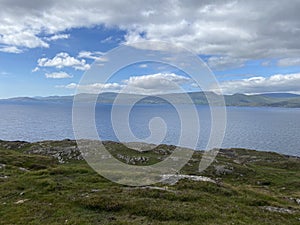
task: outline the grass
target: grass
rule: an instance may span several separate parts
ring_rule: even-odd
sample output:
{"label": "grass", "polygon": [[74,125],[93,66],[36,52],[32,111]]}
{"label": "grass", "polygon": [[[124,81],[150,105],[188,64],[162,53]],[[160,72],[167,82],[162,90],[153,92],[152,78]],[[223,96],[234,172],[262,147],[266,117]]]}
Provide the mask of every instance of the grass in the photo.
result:
{"label": "grass", "polygon": [[[66,163],[62,164],[50,156],[31,154],[26,153],[34,144],[20,148],[15,147],[11,149],[0,147],[0,220],[0,224],[273,224],[300,224],[300,205],[293,200],[300,199],[300,159],[285,157],[279,154],[238,149],[227,150],[221,151],[216,160],[208,169],[201,173],[196,170],[202,153],[195,153],[192,160],[182,169],[181,174],[188,174],[203,175],[218,180],[217,184],[206,182],[201,182],[186,180],[181,180],[175,185],[158,184],[155,186],[166,188],[162,190],[128,187],[113,183],[94,172],[84,160],[70,160]],[[131,151],[115,143],[109,143],[113,153],[127,155],[131,157],[141,156],[141,153]],[[272,212],[264,209],[267,205],[292,210],[294,213],[286,213]],[[148,163],[154,163],[162,153],[158,151],[144,153],[147,157],[152,158]],[[229,170],[224,173],[218,173],[215,168],[220,165]],[[60,143],[55,141],[55,147],[60,147]],[[163,145],[163,150],[169,147]]]}

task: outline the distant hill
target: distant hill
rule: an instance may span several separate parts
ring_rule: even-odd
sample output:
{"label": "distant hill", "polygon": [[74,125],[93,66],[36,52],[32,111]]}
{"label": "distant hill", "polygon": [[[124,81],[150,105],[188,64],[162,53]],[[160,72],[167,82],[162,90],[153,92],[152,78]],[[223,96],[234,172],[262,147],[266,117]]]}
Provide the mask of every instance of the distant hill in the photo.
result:
{"label": "distant hill", "polygon": [[288,93],[266,93],[264,94],[260,94],[260,96],[275,98],[295,98],[300,97],[300,95],[296,94]]}
{"label": "distant hill", "polygon": [[[266,94],[248,95],[243,94],[223,95],[227,106],[254,106],[279,107],[300,108],[300,95],[295,94],[283,93],[270,93]],[[164,94],[156,96],[152,96],[131,94],[120,94],[112,92],[101,93],[98,97],[94,94],[80,94],[76,96],[76,99],[81,102],[88,102],[93,101],[94,98],[97,97],[97,103],[110,104],[114,102],[117,97],[123,99],[122,104],[129,104],[137,101],[137,104],[164,104],[168,102],[163,99],[167,99],[174,104],[188,104],[185,98],[186,94],[180,93]],[[74,96],[50,96],[48,97],[39,97],[31,98],[25,97],[6,99],[0,100],[0,102],[11,103],[58,103],[63,104],[68,103],[72,104]],[[218,95],[213,92],[191,92],[187,93],[194,103],[200,105],[207,105],[208,103],[206,96],[213,100],[214,104],[218,104]]]}
{"label": "distant hill", "polygon": [[5,101],[20,102],[35,102],[39,100],[35,98],[25,97],[15,97],[17,98],[4,99],[1,101]]}

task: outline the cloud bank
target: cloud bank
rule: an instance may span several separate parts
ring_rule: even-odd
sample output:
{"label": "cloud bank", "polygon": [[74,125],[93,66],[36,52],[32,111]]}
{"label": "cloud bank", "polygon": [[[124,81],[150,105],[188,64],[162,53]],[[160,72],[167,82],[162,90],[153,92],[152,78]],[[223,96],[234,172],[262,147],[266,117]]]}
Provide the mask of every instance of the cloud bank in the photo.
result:
{"label": "cloud bank", "polygon": [[[109,92],[120,92],[136,94],[153,95],[180,92],[186,92],[186,87],[190,87],[199,92],[199,89],[195,82],[190,78],[172,73],[158,73],[156,74],[151,74],[139,76],[132,76],[125,80],[119,83],[96,83],[84,85],[79,85],[75,83],[71,83],[67,85],[57,86],[61,88],[74,89],[78,88],[78,92],[90,93]],[[253,94],[263,93],[282,92],[300,93],[300,73],[296,73],[294,74],[277,74],[267,77],[263,77],[259,76],[236,80],[232,80],[220,82],[218,87],[211,87],[209,91],[214,91],[218,93],[221,88],[223,94],[234,94],[238,93]]]}
{"label": "cloud bank", "polygon": [[[182,1],[175,0],[157,1],[132,1],[129,8],[127,1],[102,1],[96,0],[84,1],[74,0],[71,5],[68,1],[37,1],[33,0],[23,1],[2,0],[0,4],[2,11],[0,17],[0,51],[20,53],[25,49],[39,47],[48,48],[51,41],[66,37],[62,33],[73,28],[90,27],[101,25],[109,28],[116,27],[127,32],[124,37],[126,44],[138,40],[156,40],[169,41],[192,49],[199,54],[216,55],[223,57],[230,57],[233,61],[237,61],[238,65],[243,61],[250,59],[269,58],[293,58],[300,55],[300,44],[299,40],[300,32],[300,0],[290,0],[286,3],[276,0],[253,0],[249,1],[233,0],[200,1],[196,0]],[[126,8],[126,14],[121,12]],[[51,37],[46,40],[43,36]]]}
{"label": "cloud bank", "polygon": [[52,58],[42,58],[38,59],[38,66],[41,67],[53,67],[61,69],[61,68],[66,67],[71,67],[75,69],[76,70],[88,70],[90,67],[90,65],[86,63],[87,62],[83,59],[80,60],[75,58],[71,56],[67,53],[63,52],[59,53],[54,57]]}
{"label": "cloud bank", "polygon": [[244,93],[249,94],[279,92],[287,92],[300,93],[300,72],[295,74],[279,74],[273,75],[269,77],[252,77],[247,79],[227,81],[220,83],[220,86],[223,91],[223,93],[227,94]]}
{"label": "cloud bank", "polygon": [[182,91],[181,85],[188,84],[192,85],[192,81],[190,78],[179,75],[172,73],[159,73],[155,74],[151,74],[139,76],[132,76],[128,79],[124,80],[120,83],[96,83],[85,85],[79,85],[75,83],[71,83],[67,85],[58,87],[63,88],[73,89],[77,88],[79,92],[87,93],[110,92],[119,92],[121,91],[125,93],[143,94],[147,94],[152,95]]}

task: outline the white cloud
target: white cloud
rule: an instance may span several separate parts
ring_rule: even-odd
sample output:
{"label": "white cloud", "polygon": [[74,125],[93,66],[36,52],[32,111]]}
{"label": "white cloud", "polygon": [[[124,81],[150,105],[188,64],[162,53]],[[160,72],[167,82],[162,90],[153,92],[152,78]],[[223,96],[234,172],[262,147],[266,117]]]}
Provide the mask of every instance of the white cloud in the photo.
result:
{"label": "white cloud", "polygon": [[250,94],[260,93],[275,92],[300,92],[300,72],[295,74],[279,74],[273,75],[269,77],[253,77],[245,79],[239,80],[225,81],[220,83],[220,87],[225,94],[243,93]]}
{"label": "white cloud", "polygon": [[179,87],[184,84],[193,84],[190,78],[179,75],[172,73],[158,73],[156,74],[145,75],[139,76],[132,76],[128,79],[122,81],[122,83],[97,83],[82,85],[80,85],[73,83],[63,86],[59,86],[64,88],[73,89],[78,88],[80,92],[91,93],[97,93],[101,90],[103,92],[109,92],[107,91],[115,92],[119,92],[121,91],[125,93],[146,94],[152,95],[182,91],[183,90]]}
{"label": "white cloud", "polygon": [[96,83],[84,85],[79,85],[75,83],[70,83],[70,84],[63,86],[56,86],[60,88],[74,89],[78,89],[77,91],[81,93],[92,93],[96,94],[100,92],[98,91],[105,92],[119,92],[124,86],[117,83],[104,83],[106,84],[100,83]]}
{"label": "white cloud", "polygon": [[36,72],[40,70],[40,68],[39,67],[35,67],[32,71],[32,72]]}
{"label": "white cloud", "polygon": [[244,64],[246,60],[245,59],[228,57],[229,56],[212,56],[214,57],[210,57],[207,62],[210,68],[214,70],[224,70],[230,68],[235,68],[242,67]]}
{"label": "white cloud", "polygon": [[191,82],[190,78],[179,75],[172,73],[159,73],[155,74],[138,76],[132,76],[127,80],[126,80],[122,82],[128,86],[126,88],[128,92],[136,93],[151,94],[157,94],[161,93],[177,91],[180,90],[180,85],[185,84]]}
{"label": "white cloud", "polygon": [[55,41],[61,39],[68,39],[70,36],[70,34],[55,34],[57,35],[53,35],[49,37],[46,37],[45,40],[50,41]]}
{"label": "white cloud", "polygon": [[88,70],[90,67],[90,65],[86,63],[87,62],[83,59],[80,60],[70,56],[68,53],[62,52],[60,53],[58,53],[55,57],[51,59],[47,58],[42,58],[38,59],[38,66],[41,67],[55,67],[60,69],[64,67],[71,67],[77,70]]}
{"label": "white cloud", "polygon": [[278,60],[277,64],[279,65],[277,66],[299,66],[300,64],[300,58],[286,58]]}
{"label": "white cloud", "polygon": [[66,85],[57,85],[54,87],[59,88],[74,89],[76,89],[79,85],[75,83],[70,83]]}
{"label": "white cloud", "polygon": [[138,66],[141,68],[147,68],[149,66],[146,64],[142,64]]}
{"label": "white cloud", "polygon": [[14,46],[3,46],[5,47],[0,47],[0,51],[2,52],[13,53],[20,53],[24,52],[20,49]]}
{"label": "white cloud", "polygon": [[106,62],[107,60],[107,58],[103,57],[104,53],[99,51],[92,52],[88,51],[81,51],[80,53],[79,51],[78,58],[82,58],[91,59],[103,62]]}
{"label": "white cloud", "polygon": [[47,73],[45,74],[46,78],[59,79],[67,78],[71,78],[74,76],[67,74],[69,73],[63,72],[54,72],[52,73]]}
{"label": "white cloud", "polygon": [[111,36],[108,37],[100,41],[102,43],[108,43],[112,42],[113,37]]}
{"label": "white cloud", "polygon": [[[17,1],[19,2],[5,0],[0,2],[0,7],[3,9],[0,16],[0,44],[22,48],[49,47],[48,43],[44,41],[43,36],[53,35],[64,32],[73,28],[90,27],[101,24],[107,27],[116,27],[126,32],[125,42],[130,43],[141,39],[169,41],[190,48],[199,54],[228,56],[234,58],[250,59],[288,57],[294,57],[300,54],[300,44],[299,40],[300,32],[300,0],[290,0],[287,5],[277,0],[263,1],[259,0],[243,1],[236,0],[194,1],[175,1],[171,0],[161,1],[154,4],[150,1],[137,1],[129,7],[127,1],[100,1],[96,0],[84,1],[74,0],[71,5],[68,1]],[[126,13],[119,12],[126,8]]]}
{"label": "white cloud", "polygon": [[[38,37],[37,38],[36,34],[30,31],[21,31],[17,33],[13,32],[9,33],[6,33],[4,36],[2,33],[2,36],[0,35],[0,43],[3,44],[7,45],[9,47],[23,47],[30,48],[43,47],[48,48],[49,46],[49,44],[45,42]],[[0,33],[1,35],[1,26],[0,28]]]}

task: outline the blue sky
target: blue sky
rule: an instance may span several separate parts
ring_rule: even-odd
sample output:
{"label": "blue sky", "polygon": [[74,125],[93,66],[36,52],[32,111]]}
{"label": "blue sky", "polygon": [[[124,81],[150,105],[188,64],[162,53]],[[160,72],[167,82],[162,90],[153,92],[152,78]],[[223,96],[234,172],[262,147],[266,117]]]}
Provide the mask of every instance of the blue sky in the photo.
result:
{"label": "blue sky", "polygon": [[[290,1],[290,4],[281,4],[276,1],[215,1],[211,2],[193,1],[173,1],[142,3],[142,1],[135,1],[130,8],[125,1],[74,1],[67,3],[56,1],[41,2],[29,1],[14,2],[5,0],[0,2],[1,11],[0,20],[0,98],[27,96],[73,95],[83,74],[89,70],[95,59],[101,61],[109,51],[121,45],[131,45],[136,42],[151,40],[168,42],[191,50],[207,63],[216,76],[224,93],[229,94],[238,93],[287,92],[300,93],[300,45],[299,41],[300,31],[299,1]],[[187,91],[197,91],[185,74],[177,69],[153,63],[142,63],[125,69],[105,84],[99,83],[84,87],[86,92],[93,92],[92,87],[102,88],[106,91],[120,91],[124,86],[131,85],[138,94],[153,94],[176,91],[171,84],[175,83]]]}

